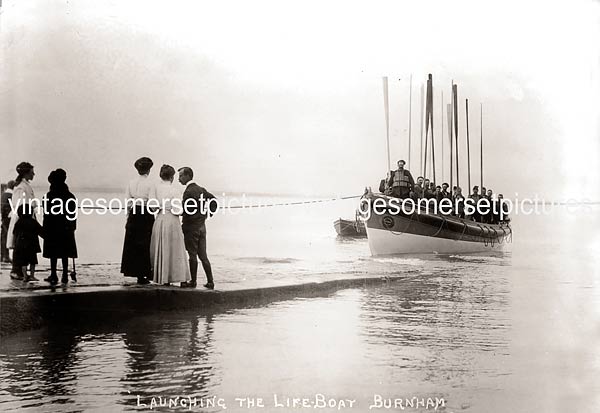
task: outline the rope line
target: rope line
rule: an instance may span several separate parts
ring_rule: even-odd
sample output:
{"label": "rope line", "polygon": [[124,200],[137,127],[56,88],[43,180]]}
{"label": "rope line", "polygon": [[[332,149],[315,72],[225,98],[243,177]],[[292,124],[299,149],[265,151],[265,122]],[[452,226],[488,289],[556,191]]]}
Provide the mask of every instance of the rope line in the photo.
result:
{"label": "rope line", "polygon": [[[331,202],[343,200],[356,199],[361,197],[364,195],[354,195],[352,196],[348,196],[311,200],[301,201],[287,202],[264,204],[242,205],[227,206],[219,205],[219,209],[246,209],[272,207],[282,206],[301,205]],[[105,206],[92,206],[94,205],[85,206],[77,205],[77,209],[94,210],[125,210],[129,208],[125,207],[112,207],[107,205]]]}

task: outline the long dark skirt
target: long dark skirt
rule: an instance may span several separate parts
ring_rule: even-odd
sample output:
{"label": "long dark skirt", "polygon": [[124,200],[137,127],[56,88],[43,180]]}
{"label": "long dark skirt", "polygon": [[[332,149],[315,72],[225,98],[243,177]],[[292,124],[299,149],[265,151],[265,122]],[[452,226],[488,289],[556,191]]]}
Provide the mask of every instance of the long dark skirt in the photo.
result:
{"label": "long dark skirt", "polygon": [[147,212],[138,211],[128,214],[121,265],[121,273],[129,277],[141,277],[152,278],[150,251],[150,247],[153,224],[155,219],[153,215]]}

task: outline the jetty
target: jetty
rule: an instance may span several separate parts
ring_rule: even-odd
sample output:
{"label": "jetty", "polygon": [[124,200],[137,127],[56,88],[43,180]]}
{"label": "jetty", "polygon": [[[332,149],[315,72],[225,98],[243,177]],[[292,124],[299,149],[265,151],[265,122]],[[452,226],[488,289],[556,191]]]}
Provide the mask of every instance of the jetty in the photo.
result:
{"label": "jetty", "polygon": [[[26,283],[10,280],[7,267],[0,272],[0,337],[63,322],[99,323],[112,322],[117,323],[126,318],[164,312],[193,311],[200,313],[214,313],[237,308],[249,308],[267,305],[274,302],[299,298],[325,297],[343,289],[375,286],[404,278],[411,274],[384,277],[365,274],[319,274],[309,277],[293,277],[271,280],[240,280],[218,283],[216,290],[208,290],[201,287],[194,289],[185,289],[177,286],[147,285],[138,285],[113,272],[99,281],[91,275],[80,274],[78,283],[52,287],[47,282]],[[47,273],[41,271],[35,275],[40,279]],[[83,272],[93,272],[93,266]]]}

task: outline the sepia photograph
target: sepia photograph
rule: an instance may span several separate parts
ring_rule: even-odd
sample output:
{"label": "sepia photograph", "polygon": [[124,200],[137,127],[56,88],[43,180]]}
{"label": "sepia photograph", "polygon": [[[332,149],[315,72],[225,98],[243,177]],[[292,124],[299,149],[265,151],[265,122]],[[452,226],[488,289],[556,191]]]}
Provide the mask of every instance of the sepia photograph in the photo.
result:
{"label": "sepia photograph", "polygon": [[1,192],[0,335],[0,412],[409,412],[600,412],[600,36],[600,0],[453,0],[299,1],[253,0],[0,0],[0,172]]}

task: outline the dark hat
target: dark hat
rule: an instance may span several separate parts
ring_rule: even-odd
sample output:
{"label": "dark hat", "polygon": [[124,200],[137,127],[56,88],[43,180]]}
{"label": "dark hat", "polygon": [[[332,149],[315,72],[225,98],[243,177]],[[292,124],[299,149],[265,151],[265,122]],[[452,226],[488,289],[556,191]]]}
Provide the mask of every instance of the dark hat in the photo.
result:
{"label": "dark hat", "polygon": [[65,183],[67,177],[66,173],[67,172],[60,168],[51,172],[48,177],[48,182],[51,184],[60,184]]}
{"label": "dark hat", "polygon": [[22,162],[18,164],[16,168],[16,171],[19,175],[23,175],[27,173],[33,169],[34,167],[33,165],[28,162]]}
{"label": "dark hat", "polygon": [[142,157],[135,161],[134,166],[138,172],[138,173],[143,174],[148,173],[152,167],[153,166],[153,162],[150,158],[146,157]]}

